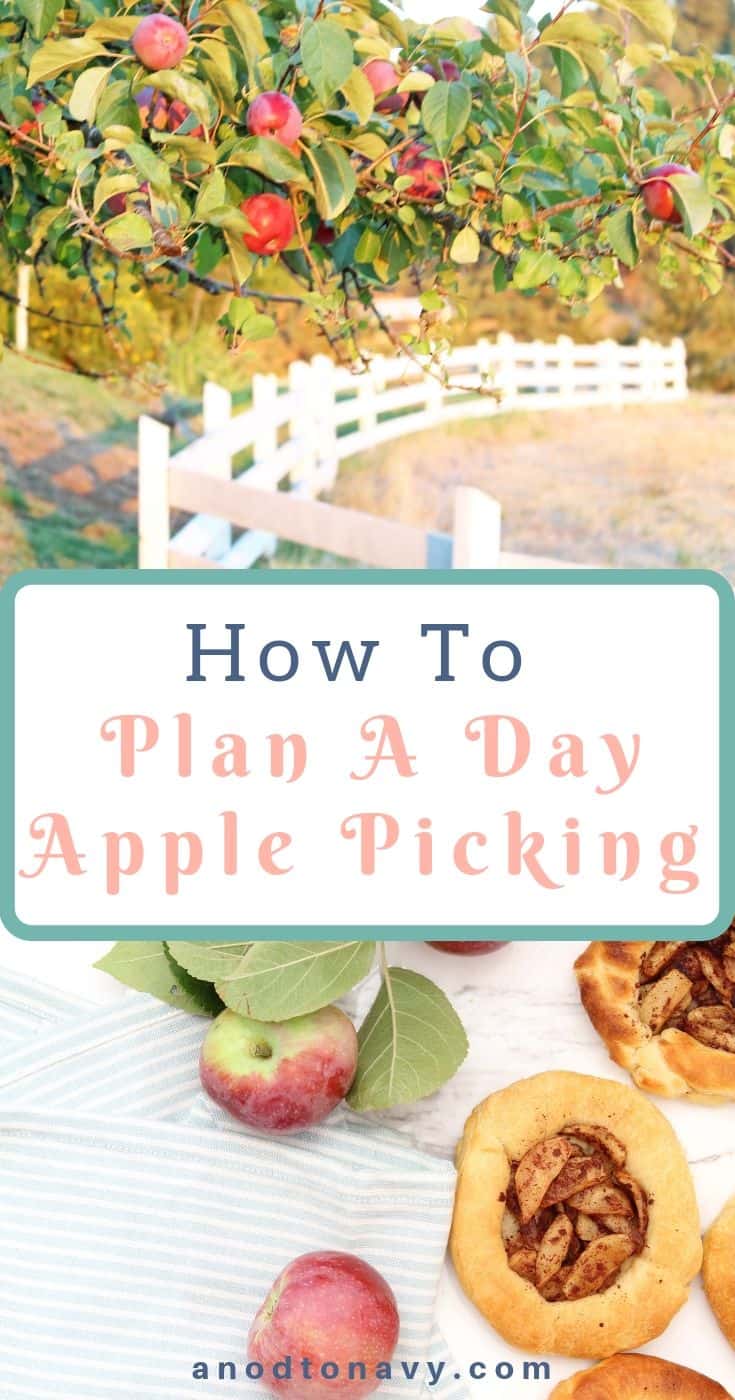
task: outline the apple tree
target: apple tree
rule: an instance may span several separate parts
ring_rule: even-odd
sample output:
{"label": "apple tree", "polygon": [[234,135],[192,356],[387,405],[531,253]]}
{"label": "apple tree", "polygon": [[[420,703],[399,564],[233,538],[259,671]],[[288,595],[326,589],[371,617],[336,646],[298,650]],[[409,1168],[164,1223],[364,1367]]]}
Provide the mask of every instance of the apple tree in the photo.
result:
{"label": "apple tree", "polygon": [[483,262],[496,290],[552,288],[563,302],[581,310],[648,253],[669,282],[689,263],[707,295],[716,292],[735,263],[735,63],[731,55],[676,52],[674,11],[666,0],[605,0],[596,8],[560,0],[540,21],[530,16],[531,0],[487,0],[482,30],[460,19],[427,27],[382,0],[0,0],[0,244],[6,263],[32,263],[42,290],[44,266],[58,264],[90,286],[102,323],[115,332],[121,315],[115,305],[116,270],[125,262],[147,283],[175,291],[188,283],[230,297],[223,326],[233,340],[255,340],[274,332],[270,307],[280,301],[299,303],[345,360],[359,356],[361,330],[380,321],[374,293],[410,279],[424,310],[408,352],[438,356],[445,331],[441,312],[458,294],[458,271]]}

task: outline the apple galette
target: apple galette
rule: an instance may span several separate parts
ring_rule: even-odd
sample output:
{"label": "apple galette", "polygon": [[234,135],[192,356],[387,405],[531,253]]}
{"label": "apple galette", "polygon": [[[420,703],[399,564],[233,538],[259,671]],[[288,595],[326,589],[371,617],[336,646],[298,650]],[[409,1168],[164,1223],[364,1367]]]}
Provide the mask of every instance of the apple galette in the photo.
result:
{"label": "apple galette", "polygon": [[703,1279],[708,1298],[722,1330],[731,1345],[735,1348],[735,1197],[733,1197],[705,1236],[704,1247]]}
{"label": "apple galette", "polygon": [[735,1098],[735,921],[723,935],[705,943],[677,942],[591,943],[575,964],[582,1000],[590,1019],[607,1046],[612,1059],[628,1070],[641,1089],[671,1097],[686,1096],[712,1101]]}
{"label": "apple galette", "polygon": [[555,1388],[548,1400],[644,1400],[699,1400],[734,1400],[720,1384],[694,1371],[652,1356],[636,1355],[622,1355],[614,1357],[591,1369],[577,1374]]}
{"label": "apple galette", "polygon": [[462,1287],[493,1327],[509,1342],[525,1350],[598,1359],[646,1343],[661,1332],[688,1297],[688,1286],[702,1262],[698,1215],[691,1176],[677,1138],[664,1116],[637,1091],[615,1082],[564,1072],[551,1072],[522,1081],[490,1096],[470,1115],[458,1152],[458,1182],[451,1239],[452,1256]]}

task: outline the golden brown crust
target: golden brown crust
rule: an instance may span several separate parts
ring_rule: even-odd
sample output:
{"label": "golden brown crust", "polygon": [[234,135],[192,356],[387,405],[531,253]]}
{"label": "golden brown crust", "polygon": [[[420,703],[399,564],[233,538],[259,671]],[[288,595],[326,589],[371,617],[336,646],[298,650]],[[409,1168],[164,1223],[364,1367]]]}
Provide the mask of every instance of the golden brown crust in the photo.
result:
{"label": "golden brown crust", "polygon": [[704,1246],[703,1279],[706,1292],[715,1315],[727,1340],[735,1349],[735,1196],[727,1204],[705,1237]]}
{"label": "golden brown crust", "polygon": [[612,1059],[630,1072],[636,1084],[646,1091],[669,1097],[690,1096],[706,1103],[735,1098],[735,1055],[703,1045],[684,1031],[670,1028],[655,1036],[638,1015],[638,992],[641,963],[653,944],[649,942],[623,943],[596,942],[590,945],[577,960],[575,967],[583,1004],[596,1030],[606,1044]]}
{"label": "golden brown crust", "polygon": [[[701,1265],[701,1247],[697,1206],[689,1170],[675,1134],[662,1114],[637,1091],[616,1082],[563,1072],[551,1072],[521,1081],[488,1097],[470,1116],[458,1152],[458,1183],[451,1239],[452,1259],[463,1288],[493,1327],[509,1342],[525,1350],[598,1359],[645,1344],[660,1333],[687,1299],[689,1284]],[[580,1122],[598,1124],[613,1133],[628,1149],[628,1169],[651,1197],[650,1223],[645,1246],[606,1291],[575,1301],[547,1302],[534,1286],[510,1269],[501,1232],[512,1161],[517,1161],[535,1144],[558,1133],[563,1127]]]}
{"label": "golden brown crust", "polygon": [[548,1400],[643,1400],[710,1400],[733,1400],[732,1396],[718,1383],[694,1371],[655,1357],[639,1355],[622,1355],[614,1357],[591,1369],[577,1374],[554,1389]]}

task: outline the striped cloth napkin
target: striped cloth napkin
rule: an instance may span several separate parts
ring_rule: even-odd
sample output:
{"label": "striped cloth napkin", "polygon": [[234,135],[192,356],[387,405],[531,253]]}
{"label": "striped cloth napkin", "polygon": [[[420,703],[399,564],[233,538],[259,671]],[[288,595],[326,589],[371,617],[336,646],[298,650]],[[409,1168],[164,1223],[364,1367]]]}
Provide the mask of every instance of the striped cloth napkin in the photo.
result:
{"label": "striped cloth napkin", "polygon": [[[0,1179],[2,1183],[0,1309],[0,1394],[8,1400],[131,1400],[188,1400],[196,1396],[266,1397],[263,1385],[246,1379],[244,1345],[250,1320],[276,1274],[295,1255],[322,1247],[356,1252],[385,1274],[397,1295],[403,1325],[394,1362],[420,1363],[413,1381],[397,1377],[381,1386],[383,1400],[419,1395],[428,1378],[427,1363],[445,1366],[440,1381],[430,1388],[444,1400],[459,1400],[466,1393],[432,1317],[453,1202],[454,1173],[450,1164],[418,1153],[396,1134],[342,1111],[320,1128],[277,1143],[249,1134],[212,1106],[199,1090],[197,1067],[203,1022],[133,993],[114,1007],[101,1010],[0,971]],[[235,1363],[238,1379],[234,1380],[217,1378],[219,1363]],[[211,1379],[192,1379],[193,1367],[204,1362]]]}

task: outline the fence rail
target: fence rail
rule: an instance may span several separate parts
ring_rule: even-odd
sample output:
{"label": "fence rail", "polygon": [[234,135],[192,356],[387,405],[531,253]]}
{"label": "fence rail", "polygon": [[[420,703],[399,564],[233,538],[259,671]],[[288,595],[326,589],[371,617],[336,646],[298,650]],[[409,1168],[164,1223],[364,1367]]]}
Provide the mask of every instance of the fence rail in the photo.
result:
{"label": "fence rail", "polygon": [[[375,357],[365,373],[354,374],[322,356],[292,363],[285,386],[272,375],[254,375],[251,407],[233,417],[230,394],[215,383],[204,386],[203,435],[172,455],[169,428],[147,416],[139,424],[139,522],[141,567],[246,568],[273,551],[281,538],[366,563],[386,567],[487,567],[547,565],[555,562],[500,552],[500,506],[483,492],[461,487],[456,496],[454,535],[445,536],[323,503],[315,498],[333,485],[341,460],[397,437],[456,420],[518,410],[528,411],[680,400],[687,396],[686,355],[681,340],[666,346],[643,340],[630,347],[608,341],[578,346],[570,338],[522,343],[505,334],[451,352],[445,386],[407,357]],[[171,537],[171,510],[191,516]]]}

